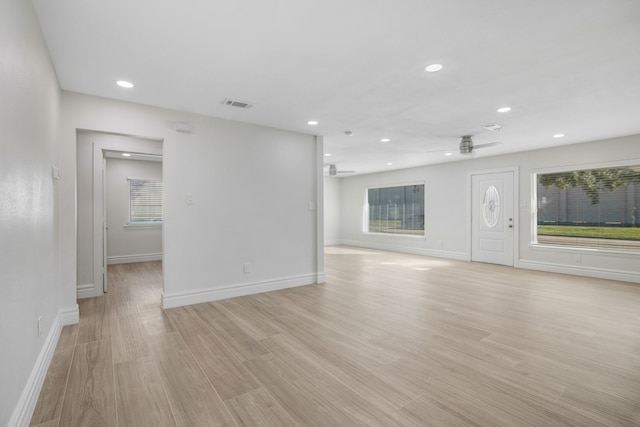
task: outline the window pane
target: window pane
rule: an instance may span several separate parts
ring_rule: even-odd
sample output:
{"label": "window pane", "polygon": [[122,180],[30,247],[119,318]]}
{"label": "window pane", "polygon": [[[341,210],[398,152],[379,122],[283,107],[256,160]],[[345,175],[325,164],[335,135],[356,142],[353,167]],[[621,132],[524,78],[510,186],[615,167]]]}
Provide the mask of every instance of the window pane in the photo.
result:
{"label": "window pane", "polygon": [[367,195],[369,214],[368,222],[369,228],[365,231],[380,233],[419,235],[424,235],[424,185],[415,185],[396,187],[373,188],[368,190]]}
{"label": "window pane", "polygon": [[160,222],[163,218],[163,190],[161,181],[153,180],[129,179],[130,197],[129,223],[144,222]]}
{"label": "window pane", "polygon": [[537,175],[537,243],[579,247],[590,247],[640,250],[640,225],[638,208],[640,204],[640,166],[579,170]]}

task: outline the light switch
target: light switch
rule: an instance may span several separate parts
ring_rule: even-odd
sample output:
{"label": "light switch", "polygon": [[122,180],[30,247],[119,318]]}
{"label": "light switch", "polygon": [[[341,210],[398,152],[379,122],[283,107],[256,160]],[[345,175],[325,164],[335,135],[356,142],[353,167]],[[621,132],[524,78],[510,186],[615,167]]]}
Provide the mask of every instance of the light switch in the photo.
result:
{"label": "light switch", "polygon": [[189,194],[187,194],[186,197],[186,204],[189,205],[193,205],[194,203],[193,199],[193,195]]}

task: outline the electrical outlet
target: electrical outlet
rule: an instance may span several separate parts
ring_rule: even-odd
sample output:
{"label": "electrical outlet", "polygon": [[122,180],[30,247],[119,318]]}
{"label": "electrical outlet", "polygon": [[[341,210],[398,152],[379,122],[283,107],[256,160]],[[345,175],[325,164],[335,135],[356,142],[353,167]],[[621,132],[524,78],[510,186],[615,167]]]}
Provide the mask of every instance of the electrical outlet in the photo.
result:
{"label": "electrical outlet", "polygon": [[37,320],[37,331],[38,337],[40,337],[42,332],[42,326],[41,324],[42,320],[42,316],[39,316]]}
{"label": "electrical outlet", "polygon": [[582,262],[582,258],[581,255],[575,255],[575,262],[576,264],[580,264]]}

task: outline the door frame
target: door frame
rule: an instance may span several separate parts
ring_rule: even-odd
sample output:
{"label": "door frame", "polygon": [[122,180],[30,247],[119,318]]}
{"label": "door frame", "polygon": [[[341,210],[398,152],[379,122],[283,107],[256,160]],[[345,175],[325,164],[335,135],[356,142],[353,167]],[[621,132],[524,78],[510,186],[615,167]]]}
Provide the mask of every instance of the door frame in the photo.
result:
{"label": "door frame", "polygon": [[521,218],[520,209],[523,205],[526,209],[526,202],[520,201],[519,194],[519,168],[516,166],[511,167],[468,171],[466,179],[467,184],[466,199],[466,207],[467,217],[465,234],[466,236],[466,250],[467,260],[471,262],[472,256],[472,200],[473,196],[472,191],[472,184],[473,176],[497,173],[509,172],[513,173],[513,258],[513,268],[519,268],[519,239]]}
{"label": "door frame", "polygon": [[[93,296],[102,296],[107,290],[107,258],[106,250],[107,246],[105,225],[107,220],[106,215],[106,166],[105,151],[121,151],[142,154],[163,155],[163,139],[96,131],[84,131],[95,135],[92,145],[93,181]],[[116,137],[110,141],[109,136]]]}

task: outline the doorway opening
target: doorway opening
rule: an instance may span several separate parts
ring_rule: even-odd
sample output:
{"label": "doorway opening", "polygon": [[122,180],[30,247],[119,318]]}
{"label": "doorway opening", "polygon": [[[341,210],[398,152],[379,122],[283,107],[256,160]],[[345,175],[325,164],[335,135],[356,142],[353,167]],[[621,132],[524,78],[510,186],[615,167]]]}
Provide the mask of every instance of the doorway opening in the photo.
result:
{"label": "doorway opening", "polygon": [[[104,235],[103,264],[107,266],[112,265],[162,260],[162,226],[163,222],[162,189],[162,156],[109,150],[104,152],[105,161],[104,176],[104,184],[105,190],[103,194],[105,226]],[[108,269],[105,269],[103,281],[103,291],[108,292]]]}
{"label": "doorway opening", "polygon": [[137,216],[131,221],[131,179],[151,181],[162,184],[162,139],[144,138],[118,134],[77,130],[77,164],[78,178],[77,185],[78,247],[77,260],[78,298],[101,296],[109,290],[107,270],[107,265],[112,264],[162,260],[162,218],[154,217],[156,221],[139,222]]}

